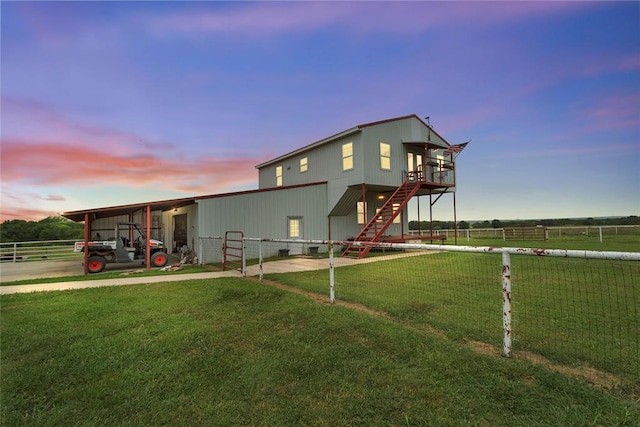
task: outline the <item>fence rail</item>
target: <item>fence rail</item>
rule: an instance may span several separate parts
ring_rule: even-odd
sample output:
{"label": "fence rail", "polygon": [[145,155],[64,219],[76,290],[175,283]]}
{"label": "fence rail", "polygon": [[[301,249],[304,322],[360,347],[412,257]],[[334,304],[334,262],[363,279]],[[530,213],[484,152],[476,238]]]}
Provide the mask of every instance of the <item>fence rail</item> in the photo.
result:
{"label": "fence rail", "polygon": [[73,246],[77,239],[70,240],[58,240],[0,243],[0,262],[26,262],[46,260],[59,260],[81,258],[83,254],[73,253]]}
{"label": "fence rail", "polygon": [[[545,240],[592,237],[593,238],[599,238],[600,242],[616,236],[634,236],[640,238],[640,225],[605,225],[601,226],[559,226],[537,227],[545,231]],[[416,237],[429,235],[444,236],[447,240],[456,238],[469,240],[475,238],[493,238],[507,240],[509,236],[504,228],[471,228],[457,230],[451,229],[431,230],[409,230],[408,234]]]}
{"label": "fence rail", "polygon": [[[330,300],[358,303],[408,323],[435,329],[454,339],[487,343],[501,349],[505,357],[521,350],[536,354],[557,362],[593,368],[628,379],[640,388],[640,252],[615,252],[603,251],[381,243],[375,245],[371,256],[361,260],[335,256],[348,242],[308,240],[245,238],[242,268],[244,274],[268,278],[310,292],[327,295]],[[220,238],[201,244],[220,253]],[[207,254],[200,254],[201,259],[207,259]]]}

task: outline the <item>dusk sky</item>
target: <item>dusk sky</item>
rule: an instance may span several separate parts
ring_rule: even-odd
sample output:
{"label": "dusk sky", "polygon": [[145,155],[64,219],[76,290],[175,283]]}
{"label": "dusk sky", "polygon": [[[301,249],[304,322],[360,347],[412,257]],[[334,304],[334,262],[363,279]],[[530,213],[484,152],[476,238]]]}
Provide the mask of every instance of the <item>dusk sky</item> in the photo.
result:
{"label": "dusk sky", "polygon": [[[20,219],[37,220],[66,211],[254,189],[258,186],[257,164],[360,124],[407,115],[430,116],[431,126],[451,144],[473,140],[457,158],[457,219],[462,220],[554,218],[640,215],[640,2],[105,2],[1,2],[1,220]],[[452,220],[451,203],[440,202],[433,219]]]}

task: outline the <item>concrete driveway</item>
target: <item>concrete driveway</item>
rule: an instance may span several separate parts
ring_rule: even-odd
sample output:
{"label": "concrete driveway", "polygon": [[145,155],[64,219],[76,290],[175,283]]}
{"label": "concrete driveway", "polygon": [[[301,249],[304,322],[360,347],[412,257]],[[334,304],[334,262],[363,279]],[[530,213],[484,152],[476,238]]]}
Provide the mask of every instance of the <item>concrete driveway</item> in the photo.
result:
{"label": "concrete driveway", "polygon": [[[23,280],[42,279],[71,276],[78,276],[84,274],[83,263],[82,259],[76,259],[72,260],[40,261],[16,262],[4,262],[0,263],[0,283],[4,283]],[[125,271],[144,267],[139,261],[129,263],[124,263],[106,264],[105,272]],[[181,259],[176,255],[169,254],[169,259],[168,264],[178,263]]]}
{"label": "concrete driveway", "polygon": [[[222,277],[243,277],[239,271],[232,271],[195,273],[187,274],[138,277],[132,275],[121,278],[109,279],[36,284],[28,285],[0,286],[0,295],[15,293],[22,293],[76,289],[109,286],[116,286],[178,281],[212,279]],[[83,274],[82,265],[78,265],[78,261],[42,261],[26,263],[6,263],[0,264],[0,272],[1,282],[42,278],[44,282],[48,278]],[[262,263],[263,274],[318,270],[329,268],[329,260],[325,258],[292,257],[288,259]],[[416,251],[412,252],[396,253],[391,255],[371,257],[363,259],[342,258],[336,257],[334,261],[334,267],[375,262],[391,259],[422,255],[432,251]],[[137,264],[108,264],[108,268],[117,269],[124,271],[137,267]],[[260,265],[255,265],[247,268],[247,276],[258,276],[260,272]]]}
{"label": "concrete driveway", "polygon": [[82,275],[84,272],[81,258],[72,260],[48,261],[14,262],[6,262],[0,263],[0,283],[10,282],[24,280]]}

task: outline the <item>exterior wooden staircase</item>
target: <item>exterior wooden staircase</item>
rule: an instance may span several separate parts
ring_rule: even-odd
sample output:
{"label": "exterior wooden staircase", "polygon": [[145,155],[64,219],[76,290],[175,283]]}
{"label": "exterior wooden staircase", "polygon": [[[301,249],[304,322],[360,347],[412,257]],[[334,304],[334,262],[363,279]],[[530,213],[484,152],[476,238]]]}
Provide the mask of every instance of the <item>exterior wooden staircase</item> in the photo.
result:
{"label": "exterior wooden staircase", "polygon": [[[411,198],[417,193],[420,188],[421,182],[405,180],[403,183],[392,195],[361,231],[354,239],[355,242],[376,242],[380,241],[385,232],[406,206]],[[368,245],[355,245],[349,244],[342,255],[343,257],[364,258],[372,248]]]}

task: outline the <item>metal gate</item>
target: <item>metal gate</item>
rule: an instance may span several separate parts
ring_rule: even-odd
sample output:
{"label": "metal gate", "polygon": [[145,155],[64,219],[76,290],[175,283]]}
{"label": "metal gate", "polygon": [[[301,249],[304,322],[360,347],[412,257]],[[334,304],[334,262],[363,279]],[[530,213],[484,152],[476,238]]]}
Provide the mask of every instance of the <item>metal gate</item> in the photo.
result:
{"label": "metal gate", "polygon": [[226,231],[223,246],[223,263],[222,268],[223,270],[232,269],[236,269],[242,271],[244,250],[243,235],[243,231]]}

